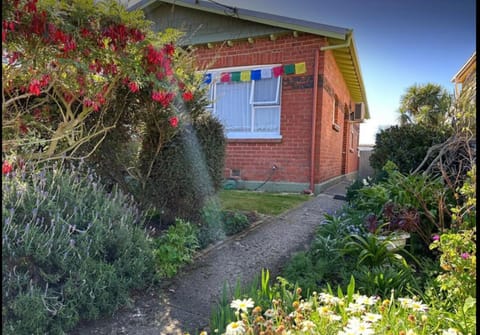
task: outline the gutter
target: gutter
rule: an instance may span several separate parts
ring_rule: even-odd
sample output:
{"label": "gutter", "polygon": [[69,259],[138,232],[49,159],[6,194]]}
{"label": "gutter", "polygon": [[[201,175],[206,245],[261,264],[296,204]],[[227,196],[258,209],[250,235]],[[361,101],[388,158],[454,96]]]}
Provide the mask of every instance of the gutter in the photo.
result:
{"label": "gutter", "polygon": [[336,49],[349,47],[352,39],[352,32],[350,29],[347,33],[347,41],[343,44],[334,45],[324,46],[319,49],[322,51]]}
{"label": "gutter", "polygon": [[315,174],[315,153],[316,145],[315,147],[316,139],[316,118],[317,112],[318,90],[318,83],[319,61],[319,49],[315,49],[315,61],[313,77],[313,97],[312,110],[312,114],[311,127],[312,125],[311,134],[311,144],[310,167],[310,190],[313,194],[315,190],[314,178]]}

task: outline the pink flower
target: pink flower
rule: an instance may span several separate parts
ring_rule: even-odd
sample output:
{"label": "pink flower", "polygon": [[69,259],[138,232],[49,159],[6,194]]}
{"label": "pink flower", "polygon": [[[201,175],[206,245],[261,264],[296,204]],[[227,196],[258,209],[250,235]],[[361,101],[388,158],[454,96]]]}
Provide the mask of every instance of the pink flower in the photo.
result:
{"label": "pink flower", "polygon": [[170,125],[175,128],[178,126],[179,119],[177,118],[179,117],[173,116],[175,117],[170,117],[169,120]]}
{"label": "pink flower", "polygon": [[466,253],[462,253],[461,256],[462,258],[466,260],[467,259],[470,257],[469,253],[465,252]]}
{"label": "pink flower", "polygon": [[435,241],[439,241],[440,240],[440,236],[436,234],[437,235],[435,235],[431,238]]}
{"label": "pink flower", "polygon": [[2,173],[5,175],[12,172],[13,168],[11,164],[7,161],[4,161],[2,165]]}

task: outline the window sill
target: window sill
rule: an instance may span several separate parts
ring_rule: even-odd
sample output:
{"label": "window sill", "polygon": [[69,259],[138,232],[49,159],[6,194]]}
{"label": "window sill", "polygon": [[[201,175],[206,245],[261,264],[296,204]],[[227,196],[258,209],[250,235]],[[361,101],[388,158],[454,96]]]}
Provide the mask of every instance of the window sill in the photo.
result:
{"label": "window sill", "polygon": [[282,141],[282,139],[280,138],[276,139],[272,138],[242,138],[244,139],[236,138],[227,138],[227,142],[230,143],[281,143]]}
{"label": "window sill", "polygon": [[281,134],[255,132],[227,132],[225,137],[229,140],[236,140],[238,139],[243,140],[247,139],[262,140],[266,139],[267,140],[281,140],[282,138]]}
{"label": "window sill", "polygon": [[332,125],[332,129],[336,131],[337,132],[341,131],[340,130],[340,126],[338,124],[334,123]]}

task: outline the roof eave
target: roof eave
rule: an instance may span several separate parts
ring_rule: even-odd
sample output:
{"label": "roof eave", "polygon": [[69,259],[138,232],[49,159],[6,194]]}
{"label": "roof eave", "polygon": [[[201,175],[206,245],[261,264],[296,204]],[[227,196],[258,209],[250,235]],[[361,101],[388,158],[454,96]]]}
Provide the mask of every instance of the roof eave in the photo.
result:
{"label": "roof eave", "polygon": [[451,80],[452,83],[460,83],[464,81],[466,73],[467,73],[471,72],[469,70],[474,66],[476,66],[476,52],[473,53],[473,54],[462,67],[454,76]]}
{"label": "roof eave", "polygon": [[[232,12],[231,15],[244,20],[270,25],[291,30],[296,30],[300,31],[342,40],[346,39],[349,30],[345,28],[321,24],[311,22],[298,19],[294,19],[282,16],[259,12],[241,8],[231,7]],[[141,0],[126,8],[129,10],[143,9],[157,2],[161,2],[194,9],[199,9],[208,12],[222,15],[226,15],[226,8],[214,3],[200,0]]]}
{"label": "roof eave", "polygon": [[[370,116],[366,92],[359,63],[358,56],[352,31],[349,32],[351,41],[347,44],[349,45],[342,48],[333,49],[332,51],[349,90],[353,100],[356,102],[363,102],[365,106],[365,118],[369,120]],[[329,41],[331,45],[339,44],[338,42],[334,43],[331,39]]]}

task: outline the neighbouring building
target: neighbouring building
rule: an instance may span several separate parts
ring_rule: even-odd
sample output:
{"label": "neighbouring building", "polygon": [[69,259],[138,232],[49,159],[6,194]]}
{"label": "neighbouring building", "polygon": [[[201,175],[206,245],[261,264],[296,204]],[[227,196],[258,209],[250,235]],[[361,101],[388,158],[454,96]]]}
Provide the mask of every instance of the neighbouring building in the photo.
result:
{"label": "neighbouring building", "polygon": [[[459,96],[463,88],[464,87],[470,84],[474,85],[476,92],[476,51],[466,62],[462,67],[454,76],[451,81],[451,82],[455,84],[455,97]],[[472,98],[475,99],[475,97]]]}
{"label": "neighbouring building", "polygon": [[237,180],[242,188],[292,192],[311,191],[317,193],[339,178],[356,179],[359,167],[358,145],[359,141],[360,123],[369,116],[367,98],[352,30],[318,23],[244,9],[225,6],[213,1],[189,0],[143,0],[128,2],[127,9],[142,9],[157,31],[173,28],[185,31],[181,45],[194,51],[199,70],[205,72],[205,83],[210,85],[211,110],[224,124],[228,140],[225,177]]}

